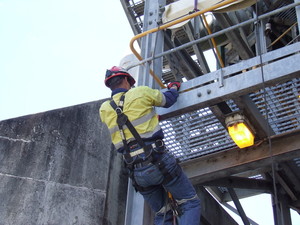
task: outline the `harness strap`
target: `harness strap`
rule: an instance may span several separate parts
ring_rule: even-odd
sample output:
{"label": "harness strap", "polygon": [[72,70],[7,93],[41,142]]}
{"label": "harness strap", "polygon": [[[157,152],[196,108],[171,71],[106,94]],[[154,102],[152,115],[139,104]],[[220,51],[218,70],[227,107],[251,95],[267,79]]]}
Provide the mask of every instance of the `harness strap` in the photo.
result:
{"label": "harness strap", "polygon": [[110,102],[110,104],[115,111],[116,111],[117,115],[117,122],[121,138],[122,138],[123,145],[126,152],[129,152],[129,149],[126,138],[124,133],[123,126],[126,122],[126,120],[128,120],[127,116],[124,113],[123,115],[123,110],[124,100],[125,96],[123,95],[122,95],[119,102],[119,106],[117,106],[113,99]]}
{"label": "harness strap", "polygon": [[118,107],[113,98],[110,102],[110,104],[117,114],[117,122],[119,130],[122,140],[125,151],[124,157],[127,163],[133,163],[135,159],[131,159],[136,155],[131,156],[130,153],[130,149],[127,142],[124,131],[123,126],[126,125],[134,137],[138,144],[142,147],[140,151],[135,153],[138,154],[145,153],[150,156],[151,152],[152,146],[146,146],[144,142],[139,134],[136,130],[135,128],[129,120],[127,115],[123,113],[123,109],[125,97],[124,93],[120,99]]}
{"label": "harness strap", "polygon": [[[132,124],[128,119],[127,114],[126,116],[123,112],[123,107],[124,103],[125,95],[122,95],[120,99],[119,106],[117,106],[113,99],[112,101],[111,99],[110,104],[116,112],[118,117],[117,119],[117,123],[119,127],[119,129],[123,130],[123,126],[126,124],[128,128],[138,143],[141,147],[144,147],[145,145],[142,139]],[[125,141],[126,139],[126,137],[124,137]],[[123,137],[121,138],[123,139]]]}
{"label": "harness strap", "polygon": [[147,157],[151,157],[151,162],[161,171],[164,176],[164,180],[162,184],[166,184],[170,182],[174,178],[180,174],[181,170],[179,166],[171,173],[169,173],[164,164],[160,159],[154,160],[151,155],[154,147],[151,145],[146,145],[132,124],[128,119],[128,116],[123,113],[123,109],[125,97],[125,94],[123,94],[120,99],[118,106],[113,99],[110,102],[110,104],[117,114],[117,122],[120,133],[124,147],[125,151],[124,157],[127,165],[127,167],[130,171],[129,175],[132,180],[134,186],[137,191],[141,192],[146,191],[151,189],[153,187],[142,187],[138,185],[135,181],[133,174],[133,164],[135,160],[132,158],[136,155],[130,155],[130,150],[124,133],[123,126],[126,125],[130,131],[141,148],[135,153],[137,154],[146,153]]}
{"label": "harness strap", "polygon": [[162,159],[158,159],[158,160],[153,161],[154,165],[160,170],[164,177],[164,179],[162,183],[164,185],[168,184],[171,180],[179,175],[182,171],[181,167],[177,165],[175,169],[171,172],[169,172],[166,168],[166,167],[165,163],[160,160]]}

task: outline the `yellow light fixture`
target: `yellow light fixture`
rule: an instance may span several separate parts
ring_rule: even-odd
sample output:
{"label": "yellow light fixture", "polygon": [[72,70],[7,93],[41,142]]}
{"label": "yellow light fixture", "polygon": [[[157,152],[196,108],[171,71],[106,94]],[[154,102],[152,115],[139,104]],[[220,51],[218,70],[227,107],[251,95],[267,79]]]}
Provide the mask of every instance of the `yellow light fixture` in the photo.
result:
{"label": "yellow light fixture", "polygon": [[243,148],[251,146],[254,144],[254,135],[252,131],[254,129],[251,129],[249,124],[245,117],[240,113],[235,113],[233,114],[228,116],[225,120],[226,125],[230,136],[239,148]]}

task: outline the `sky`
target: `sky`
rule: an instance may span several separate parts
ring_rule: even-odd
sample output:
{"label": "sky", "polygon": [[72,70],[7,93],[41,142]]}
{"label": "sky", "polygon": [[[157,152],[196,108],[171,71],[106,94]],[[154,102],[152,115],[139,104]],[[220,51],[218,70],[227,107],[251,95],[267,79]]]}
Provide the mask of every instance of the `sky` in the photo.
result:
{"label": "sky", "polygon": [[[254,221],[256,223],[260,225],[274,225],[273,212],[272,206],[271,195],[269,194],[262,194],[258,195],[242,199],[240,199],[240,202],[247,217]],[[300,223],[300,218],[299,214],[295,211],[294,210],[290,210],[291,214],[292,225],[299,225]],[[225,208],[225,209],[236,221],[239,225],[243,225],[242,219],[238,216]],[[229,205],[235,207],[233,202],[229,202]]]}
{"label": "sky", "polygon": [[[122,58],[131,53],[129,47],[129,42],[134,35],[119,0],[108,1],[98,0],[0,0],[0,121],[7,119],[51,110],[103,99],[110,96],[110,90],[104,86],[104,77],[106,69],[119,64]],[[253,198],[249,198],[241,201],[247,215],[257,223],[265,225],[272,225],[273,221],[270,197],[266,194]],[[300,224],[300,217],[292,211],[293,224]],[[235,217],[241,225],[241,220]]]}
{"label": "sky", "polygon": [[110,96],[110,90],[106,88],[103,82],[106,69],[119,64],[122,58],[131,53],[129,47],[130,39],[134,36],[121,4],[119,0],[109,1],[91,0],[0,0],[0,120],[12,118],[102,99]]}

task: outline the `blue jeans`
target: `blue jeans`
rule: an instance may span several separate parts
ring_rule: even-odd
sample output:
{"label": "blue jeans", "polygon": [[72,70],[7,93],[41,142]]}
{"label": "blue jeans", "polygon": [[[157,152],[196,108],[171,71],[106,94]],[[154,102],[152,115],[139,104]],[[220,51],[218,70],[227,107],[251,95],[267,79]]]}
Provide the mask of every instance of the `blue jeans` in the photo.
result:
{"label": "blue jeans", "polygon": [[[172,194],[174,198],[179,202],[179,207],[182,213],[182,214],[178,219],[180,225],[200,225],[200,199],[196,195],[196,191],[187,177],[181,169],[179,174],[166,184],[162,185],[164,177],[160,170],[155,166],[156,165],[151,164],[141,168],[134,169],[134,178],[136,182],[139,186],[146,187],[152,187],[147,189],[147,191],[141,192],[145,200],[156,213],[154,221],[155,225],[172,225],[173,217],[172,211],[170,209],[165,216],[165,221],[164,218],[164,210],[160,210],[165,206],[166,196],[166,190]],[[165,163],[167,170],[172,173],[174,170],[178,169],[178,165],[175,158],[171,154],[167,153],[163,153],[161,156],[161,160]]]}

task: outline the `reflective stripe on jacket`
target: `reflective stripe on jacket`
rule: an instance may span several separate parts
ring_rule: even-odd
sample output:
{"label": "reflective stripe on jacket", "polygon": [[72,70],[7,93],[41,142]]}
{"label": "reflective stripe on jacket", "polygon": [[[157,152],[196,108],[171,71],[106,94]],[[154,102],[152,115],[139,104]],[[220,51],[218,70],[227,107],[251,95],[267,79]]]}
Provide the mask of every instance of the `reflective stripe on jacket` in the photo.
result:
{"label": "reflective stripe on jacket", "polygon": [[[153,106],[163,106],[166,104],[166,100],[164,94],[158,90],[150,88],[146,86],[142,86],[133,88],[125,92],[121,92],[113,95],[113,99],[118,106],[121,95],[125,94],[125,100],[124,104],[123,111],[126,115],[142,138],[150,138],[155,133],[161,129],[159,125],[158,117],[155,111]],[[107,125],[111,135],[112,141],[117,150],[124,145],[118,128],[117,122],[117,115],[115,111],[110,104],[110,99],[101,105],[100,110],[100,115],[101,121]],[[124,131],[127,142],[128,142],[134,139],[133,136],[126,126],[124,126]]]}

